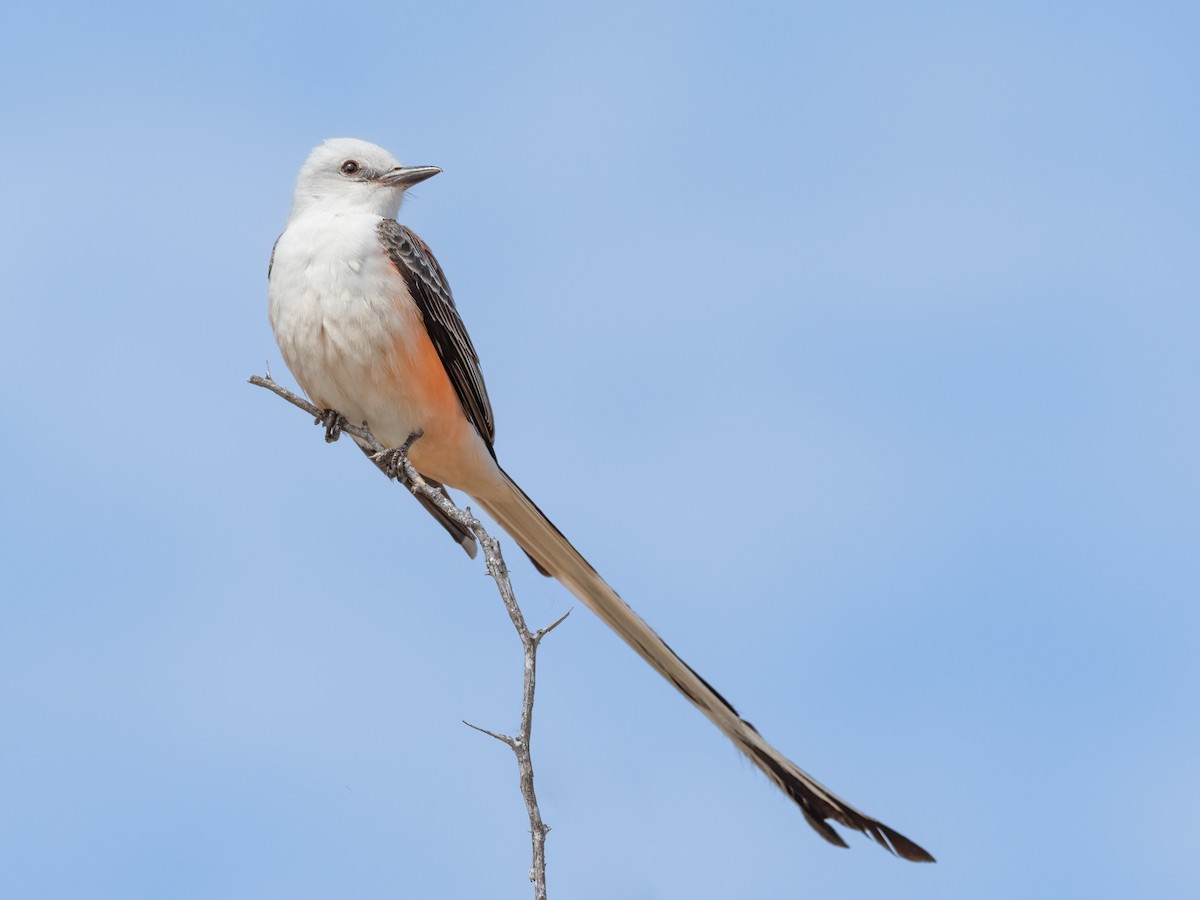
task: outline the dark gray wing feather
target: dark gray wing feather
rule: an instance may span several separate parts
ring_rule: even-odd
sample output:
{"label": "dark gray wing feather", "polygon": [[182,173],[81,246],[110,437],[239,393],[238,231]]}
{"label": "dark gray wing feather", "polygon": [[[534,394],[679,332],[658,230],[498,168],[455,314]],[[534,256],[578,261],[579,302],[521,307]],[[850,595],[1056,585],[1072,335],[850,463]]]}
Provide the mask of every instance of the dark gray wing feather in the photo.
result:
{"label": "dark gray wing feather", "polygon": [[378,233],[386,253],[404,280],[414,301],[422,314],[425,326],[465,413],[491,451],[495,436],[494,417],[484,382],[477,354],[455,305],[448,282],[440,266],[426,244],[413,232],[394,220],[386,219],[379,222]]}
{"label": "dark gray wing feather", "polygon": [[[483,439],[494,459],[495,428],[493,414],[483,378],[477,353],[456,308],[448,282],[438,262],[425,242],[412,231],[394,220],[383,219],[377,227],[380,239],[387,255],[402,277],[422,315],[425,326],[465,413]],[[435,505],[426,503],[427,508],[473,557],[474,536],[459,533],[439,515]],[[527,553],[534,566],[543,576],[551,575],[540,563]]]}

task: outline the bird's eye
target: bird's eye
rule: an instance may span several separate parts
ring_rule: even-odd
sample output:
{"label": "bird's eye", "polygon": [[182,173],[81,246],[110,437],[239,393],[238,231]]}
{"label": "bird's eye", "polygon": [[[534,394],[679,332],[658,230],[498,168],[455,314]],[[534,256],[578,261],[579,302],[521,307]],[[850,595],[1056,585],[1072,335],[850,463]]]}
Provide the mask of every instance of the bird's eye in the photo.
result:
{"label": "bird's eye", "polygon": [[346,160],[340,167],[341,172],[346,175],[355,175],[360,169],[360,164],[353,160]]}

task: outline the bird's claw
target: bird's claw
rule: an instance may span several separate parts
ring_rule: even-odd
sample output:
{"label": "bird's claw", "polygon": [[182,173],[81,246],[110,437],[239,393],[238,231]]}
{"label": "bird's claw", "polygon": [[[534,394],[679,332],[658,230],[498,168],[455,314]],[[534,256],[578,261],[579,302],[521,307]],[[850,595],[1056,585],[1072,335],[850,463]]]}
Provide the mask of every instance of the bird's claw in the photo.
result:
{"label": "bird's claw", "polygon": [[419,430],[410,434],[408,438],[400,447],[383,450],[373,455],[373,459],[389,478],[393,478],[406,484],[410,482],[406,471],[405,464],[408,460],[408,453],[414,442],[422,436],[423,432]]}
{"label": "bird's claw", "polygon": [[327,408],[321,411],[314,420],[314,424],[322,425],[325,429],[325,439],[328,444],[337,441],[341,434],[343,429],[348,423],[344,416],[335,410]]}
{"label": "bird's claw", "polygon": [[374,454],[372,458],[388,477],[404,482],[406,481],[403,463],[406,458],[406,453],[400,449],[387,449]]}

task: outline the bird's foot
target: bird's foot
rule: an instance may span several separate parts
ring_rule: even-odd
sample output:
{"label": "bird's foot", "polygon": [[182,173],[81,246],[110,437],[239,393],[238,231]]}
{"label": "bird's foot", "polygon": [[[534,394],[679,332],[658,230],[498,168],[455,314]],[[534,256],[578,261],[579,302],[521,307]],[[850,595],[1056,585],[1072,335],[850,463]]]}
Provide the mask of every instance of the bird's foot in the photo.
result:
{"label": "bird's foot", "polygon": [[423,432],[419,430],[409,435],[408,439],[399,447],[381,451],[373,455],[373,459],[388,476],[407,484],[409,481],[404,464],[408,461],[408,454],[414,442],[422,436]]}
{"label": "bird's foot", "polygon": [[325,429],[325,439],[328,444],[337,441],[341,434],[343,429],[348,423],[344,416],[335,410],[327,408],[322,410],[314,420],[314,424],[322,425]]}

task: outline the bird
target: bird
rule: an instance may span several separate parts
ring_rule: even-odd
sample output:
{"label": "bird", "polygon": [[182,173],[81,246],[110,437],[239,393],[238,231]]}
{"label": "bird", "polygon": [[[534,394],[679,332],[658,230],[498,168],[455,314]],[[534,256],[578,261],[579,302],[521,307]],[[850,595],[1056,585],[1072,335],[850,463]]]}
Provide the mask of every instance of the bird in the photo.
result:
{"label": "bird", "polygon": [[[664,642],[597,572],[500,465],[495,452],[495,420],[476,351],[457,308],[447,278],[428,245],[397,218],[406,190],[442,172],[437,166],[405,166],[380,146],[354,138],[333,138],[314,148],[299,171],[286,227],[274,245],[268,270],[268,315],[280,351],[293,376],[315,405],[328,412],[331,429],[338,413],[348,422],[365,423],[385,447],[409,446],[408,459],[425,481],[444,491],[447,486],[468,494],[510,535],[541,572],[558,580],[691,702],[761,771],[797,804],[809,824],[832,845],[849,846],[830,821],[863,833],[905,860],[933,863],[934,857],[916,843],[839,798],[769,744],[733,706]],[[474,534],[450,520],[433,502],[417,494],[423,505],[469,554],[475,554]]]}

